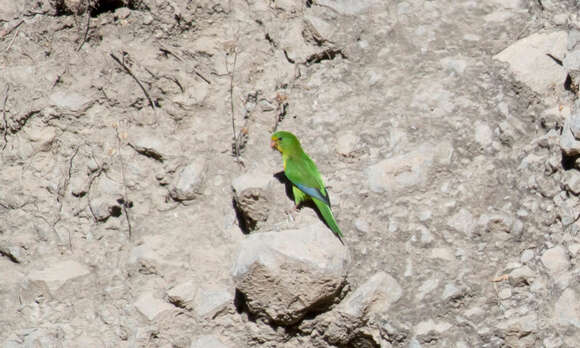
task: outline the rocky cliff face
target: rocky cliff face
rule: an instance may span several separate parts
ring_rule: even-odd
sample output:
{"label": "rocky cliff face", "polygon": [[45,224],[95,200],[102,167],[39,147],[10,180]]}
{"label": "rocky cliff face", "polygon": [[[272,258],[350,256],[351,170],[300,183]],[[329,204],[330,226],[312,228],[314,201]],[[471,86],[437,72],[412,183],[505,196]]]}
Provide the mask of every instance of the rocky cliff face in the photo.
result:
{"label": "rocky cliff face", "polygon": [[[328,0],[306,1],[57,0],[23,1],[0,0],[0,307],[1,347],[299,347],[575,347],[580,340],[579,232],[580,200],[580,103],[577,98],[580,70],[580,19],[575,1],[424,1]],[[269,136],[275,128],[295,132],[325,178],[338,222],[345,235],[343,246],[309,205],[295,212],[279,154],[269,150]]]}

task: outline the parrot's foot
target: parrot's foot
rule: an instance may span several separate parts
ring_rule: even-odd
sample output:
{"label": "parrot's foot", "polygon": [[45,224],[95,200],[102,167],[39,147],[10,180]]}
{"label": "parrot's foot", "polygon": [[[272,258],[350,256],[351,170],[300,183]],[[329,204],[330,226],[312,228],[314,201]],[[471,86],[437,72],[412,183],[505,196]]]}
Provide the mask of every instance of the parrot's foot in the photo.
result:
{"label": "parrot's foot", "polygon": [[285,211],[288,216],[289,220],[292,222],[294,222],[299,211],[299,207],[297,206],[293,207],[295,208],[288,209]]}

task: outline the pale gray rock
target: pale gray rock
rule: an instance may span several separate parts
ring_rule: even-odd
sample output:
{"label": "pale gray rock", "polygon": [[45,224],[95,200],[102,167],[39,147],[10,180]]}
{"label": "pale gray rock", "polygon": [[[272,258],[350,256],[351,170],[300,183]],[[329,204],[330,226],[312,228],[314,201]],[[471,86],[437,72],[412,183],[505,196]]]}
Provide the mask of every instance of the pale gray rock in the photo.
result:
{"label": "pale gray rock", "polygon": [[504,288],[498,291],[498,297],[503,300],[509,299],[512,295],[512,291],[511,288]]}
{"label": "pale gray rock", "polygon": [[0,257],[2,256],[7,258],[11,261],[15,263],[24,263],[24,249],[20,246],[4,241],[0,240]]}
{"label": "pale gray rock", "polygon": [[569,123],[568,122],[569,129],[574,137],[576,139],[580,139],[580,101],[577,101],[574,106],[574,113],[569,116],[571,117],[568,117]]}
{"label": "pale gray rock", "polygon": [[471,235],[475,227],[476,223],[474,218],[472,214],[465,208],[461,208],[460,210],[449,218],[447,222],[447,225],[453,228],[458,231],[462,232],[469,236]]}
{"label": "pale gray rock", "polygon": [[569,288],[565,289],[558,299],[555,304],[554,311],[555,316],[554,319],[555,323],[565,327],[572,326],[580,329],[580,299],[577,293],[573,289]]}
{"label": "pale gray rock", "polygon": [[381,271],[374,275],[340,303],[335,310],[351,316],[362,318],[371,313],[375,313],[386,312],[392,304],[396,303],[402,296],[403,291],[397,280],[390,275]]}
{"label": "pale gray rock", "polygon": [[72,176],[69,183],[69,187],[72,195],[76,197],[80,197],[85,195],[88,191],[89,181],[89,177],[87,176],[82,176],[76,175],[78,176]]}
{"label": "pale gray rock", "polygon": [[59,91],[55,92],[49,96],[49,100],[51,105],[61,110],[69,112],[84,112],[94,101],[88,97],[74,92],[69,90],[65,91]]}
{"label": "pale gray rock", "polygon": [[556,57],[564,57],[567,45],[567,33],[563,30],[550,33],[536,33],[529,36],[518,41],[494,56],[494,59],[508,63],[512,72],[516,78],[528,86],[537,93],[543,94],[548,93],[551,88],[556,85],[562,85],[566,77],[566,71],[562,66],[555,64],[551,58],[545,55],[548,52]]}
{"label": "pale gray rock", "polygon": [[168,245],[163,235],[148,235],[143,237],[143,239],[139,245],[131,249],[127,261],[129,266],[133,268],[140,268],[142,271],[146,269],[149,273],[157,273],[161,271],[161,268],[168,269],[174,269],[180,267],[187,267],[188,265],[180,259],[174,256],[174,251]]}
{"label": "pale gray rock", "polygon": [[449,283],[445,285],[441,298],[444,300],[448,300],[453,299],[457,297],[461,294],[461,291],[455,284]]}
{"label": "pale gray rock", "polygon": [[257,188],[263,190],[267,190],[274,181],[274,178],[272,174],[263,172],[261,171],[255,170],[237,177],[232,181],[232,189],[236,192],[241,192],[247,189]]}
{"label": "pale gray rock", "polygon": [[563,247],[559,245],[545,251],[542,256],[541,259],[542,262],[552,276],[554,276],[562,272],[567,270],[570,266],[570,262],[567,250]]}
{"label": "pale gray rock", "polygon": [[161,162],[165,161],[170,158],[181,154],[181,152],[179,143],[162,134],[157,130],[138,127],[140,128],[131,128],[128,133],[128,143],[134,150],[143,155],[154,159]]}
{"label": "pale gray rock", "polygon": [[560,147],[566,156],[575,156],[580,155],[580,105],[577,103],[572,114],[566,118],[560,137]]}
{"label": "pale gray rock", "polygon": [[560,14],[556,14],[552,17],[555,24],[559,26],[564,25],[568,22],[568,14],[562,13],[558,13]]}
{"label": "pale gray rock", "polygon": [[201,317],[213,316],[227,306],[233,304],[234,300],[234,295],[233,290],[222,285],[202,284],[198,290],[193,301],[193,308],[196,314]]}
{"label": "pale gray rock", "polygon": [[522,0],[491,0],[491,2],[503,7],[503,8],[508,9],[517,9],[522,8],[522,7],[524,3]]}
{"label": "pale gray rock", "polygon": [[360,218],[356,218],[354,222],[354,227],[359,231],[364,233],[368,233],[370,227],[368,223],[365,219]]}
{"label": "pale gray rock", "polygon": [[419,336],[431,333],[439,334],[449,330],[452,326],[451,324],[445,321],[435,321],[432,319],[427,319],[429,320],[422,321],[415,326],[415,335]]}
{"label": "pale gray rock", "polygon": [[169,189],[169,194],[175,201],[187,201],[192,200],[198,197],[202,194],[203,186],[207,169],[207,165],[205,159],[199,158],[181,168],[177,173]]}
{"label": "pale gray rock", "polygon": [[564,343],[562,339],[558,336],[551,336],[546,338],[541,342],[543,343],[545,348],[558,348],[562,347]]}
{"label": "pale gray rock", "polygon": [[417,302],[422,301],[426,295],[430,293],[434,290],[436,289],[440,282],[440,279],[432,278],[425,280],[416,290],[415,298]]}
{"label": "pale gray rock", "polygon": [[191,280],[184,282],[177,285],[168,290],[166,293],[168,301],[178,307],[190,309],[193,309],[192,303],[197,292],[197,285]]}
{"label": "pale gray rock", "polygon": [[527,315],[520,317],[511,318],[507,320],[499,322],[497,326],[499,329],[510,335],[521,338],[534,333],[538,331],[538,316],[535,312]]}
{"label": "pale gray rock", "polygon": [[50,265],[42,270],[34,270],[29,275],[29,279],[32,281],[42,281],[46,283],[52,294],[67,282],[76,279],[89,275],[91,273],[88,267],[74,260],[64,260]]}
{"label": "pale gray rock", "polygon": [[241,224],[244,231],[249,232],[258,228],[261,222],[265,222],[268,218],[270,211],[271,204],[269,198],[271,194],[269,191],[270,186],[274,179],[272,175],[257,171],[254,171],[235,178],[232,182],[232,186],[235,205],[243,220]]}
{"label": "pale gray rock", "polygon": [[321,0],[317,1],[318,5],[327,7],[341,14],[350,15],[355,15],[365,11],[374,6],[381,3],[381,1],[375,0],[363,0],[354,2],[347,0]]}
{"label": "pale gray rock", "polygon": [[[324,332],[324,340],[334,345],[342,345],[353,344],[352,340],[365,328],[364,324],[373,318],[383,315],[388,312],[390,306],[398,301],[402,296],[403,291],[396,279],[384,272],[378,272],[345,298],[342,302],[331,311],[320,316],[315,322],[315,328]],[[376,342],[380,342],[380,339],[372,339]]]}
{"label": "pale gray rock", "polygon": [[239,253],[232,271],[237,290],[243,294],[249,311],[283,325],[295,323],[315,308],[326,307],[336,299],[345,283],[345,279],[350,258],[348,250],[322,223],[295,230],[288,230],[280,232],[269,232],[252,234],[241,243]]}
{"label": "pale gray rock", "polygon": [[580,171],[576,170],[568,170],[570,171],[566,171],[565,175],[563,177],[564,184],[567,191],[576,195],[580,195]]}
{"label": "pale gray rock", "polygon": [[[101,222],[106,221],[110,217],[115,214],[120,213],[120,208],[119,204],[116,199],[113,199],[109,197],[99,196],[99,197],[91,199],[90,203],[90,210],[93,216],[96,221]],[[118,196],[119,200],[123,196]]]}
{"label": "pale gray rock", "polygon": [[149,320],[152,321],[158,316],[165,312],[171,311],[174,308],[168,303],[159,298],[155,297],[152,292],[143,292],[137,299],[134,304],[135,308]]}
{"label": "pale gray rock", "polygon": [[523,231],[523,223],[521,220],[505,214],[484,214],[479,217],[478,224],[483,230],[483,232],[488,233],[501,240],[506,240],[512,238],[518,238]]}
{"label": "pale gray rock", "polygon": [[33,121],[31,127],[26,127],[25,132],[28,139],[32,145],[35,152],[47,152],[51,150],[52,146],[56,139],[58,134],[57,129],[54,127],[47,126],[44,124],[38,124]]}
{"label": "pale gray rock", "polygon": [[573,243],[569,245],[568,244],[568,249],[571,255],[573,256],[577,256],[578,253],[579,255],[580,249],[580,243]]}
{"label": "pale gray rock", "polygon": [[474,138],[476,142],[480,144],[484,148],[488,146],[492,143],[493,139],[493,134],[491,128],[486,124],[482,122],[476,120],[475,125],[475,134]]}
{"label": "pale gray rock", "polygon": [[422,348],[421,344],[419,342],[416,337],[414,337],[409,341],[408,348]]}
{"label": "pale gray rock", "polygon": [[509,274],[509,281],[511,286],[516,287],[526,286],[532,283],[536,276],[535,272],[531,268],[527,266],[523,266],[513,270]]}
{"label": "pale gray rock", "polygon": [[201,335],[193,338],[190,348],[229,348],[229,346],[225,345],[217,336],[211,335]]}
{"label": "pale gray rock", "polygon": [[30,328],[22,329],[14,333],[11,338],[2,343],[2,348],[15,347],[13,348],[29,347],[33,348],[40,347],[64,347],[63,343],[64,331],[62,326],[51,325],[46,327],[38,328]]}
{"label": "pale gray rock", "polygon": [[308,30],[314,39],[318,42],[330,42],[334,41],[332,37],[336,34],[337,30],[334,23],[326,20],[318,16],[308,14],[305,16],[304,21],[306,30]]}
{"label": "pale gray rock", "polygon": [[568,52],[562,62],[564,67],[567,71],[575,70],[579,70],[580,68],[580,49]]}
{"label": "pale gray rock", "polygon": [[399,192],[407,190],[411,190],[417,186],[422,186],[428,183],[431,172],[435,167],[448,165],[451,161],[453,150],[451,143],[447,142],[442,142],[438,144],[426,144],[420,145],[417,149],[405,154],[399,155],[389,158],[369,167],[367,171],[368,182],[371,190],[378,193],[385,192]]}
{"label": "pale gray rock", "polygon": [[440,65],[448,71],[459,75],[463,74],[467,66],[467,64],[466,60],[461,58],[462,57],[447,57],[440,60]]}
{"label": "pale gray rock", "polygon": [[440,259],[444,260],[448,262],[455,260],[455,256],[453,252],[450,248],[432,248],[430,252],[429,257],[436,259]]}
{"label": "pale gray rock", "polygon": [[337,133],[336,152],[342,156],[346,157],[350,157],[357,150],[357,146],[359,142],[359,138],[352,130],[348,130]]}
{"label": "pale gray rock", "polygon": [[568,38],[567,49],[570,51],[572,51],[576,46],[579,41],[580,43],[580,31],[576,29],[573,29],[568,32]]}

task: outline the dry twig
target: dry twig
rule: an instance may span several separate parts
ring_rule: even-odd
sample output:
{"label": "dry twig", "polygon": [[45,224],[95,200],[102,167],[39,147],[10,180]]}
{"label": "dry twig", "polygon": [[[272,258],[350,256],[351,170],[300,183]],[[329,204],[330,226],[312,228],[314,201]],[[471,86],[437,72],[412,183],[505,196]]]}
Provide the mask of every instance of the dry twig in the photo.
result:
{"label": "dry twig", "polygon": [[127,188],[126,175],[125,163],[122,156],[121,151],[121,146],[122,138],[125,139],[127,135],[124,133],[120,135],[118,127],[114,127],[115,129],[118,144],[118,156],[120,160],[121,166],[121,172],[123,183],[123,199],[122,206],[123,210],[128,226],[128,231],[129,241],[132,237],[132,227],[129,214],[127,207],[130,206],[130,202],[128,198]]}
{"label": "dry twig", "polygon": [[156,108],[154,103],[149,94],[143,85],[140,81],[124,63],[112,53],[110,53],[110,55],[118,64],[122,66],[125,71],[136,81],[144,93],[149,102],[150,106],[155,110]]}
{"label": "dry twig", "polygon": [[86,8],[86,12],[87,18],[86,26],[83,38],[77,49],[77,52],[81,50],[82,46],[83,46],[87,39],[90,26],[90,18],[91,16],[90,11],[90,7],[91,5],[90,0],[86,0],[86,4],[87,4]]}
{"label": "dry twig", "polygon": [[3,151],[6,148],[7,144],[7,140],[8,124],[6,116],[6,105],[8,97],[9,87],[9,85],[7,85],[4,99],[3,104],[2,112],[4,125],[4,130],[3,134],[4,144],[2,148]]}
{"label": "dry twig", "polygon": [[6,52],[9,51],[15,41],[17,36],[18,36],[18,31],[16,31],[11,41],[5,50]]}
{"label": "dry twig", "polygon": [[[184,62],[184,59],[179,56],[179,55],[165,47],[166,46],[160,46],[160,51],[161,51],[167,55],[171,55],[181,62]],[[211,84],[211,81],[205,77],[194,68],[193,71],[193,72],[205,82],[208,84]]]}
{"label": "dry twig", "polygon": [[2,34],[1,38],[3,38],[10,34],[11,33],[15,30],[21,25],[24,23],[24,20],[20,20],[16,25],[9,30]]}
{"label": "dry twig", "polygon": [[99,220],[96,215],[92,207],[91,199],[90,198],[90,194],[91,190],[94,180],[100,176],[105,170],[106,169],[102,166],[100,164],[96,172],[90,177],[88,186],[87,191],[87,198],[89,211],[90,211],[93,217],[95,222],[99,222]]}
{"label": "dry twig", "polygon": [[174,56],[178,61],[183,62],[184,60],[178,55],[164,46],[161,45],[159,49],[164,53],[167,55],[168,54]]}
{"label": "dry twig", "polygon": [[235,119],[234,96],[233,94],[234,90],[234,83],[235,71],[237,60],[237,50],[238,49],[234,48],[234,59],[232,69],[230,73],[230,98],[231,116],[233,135],[234,147],[233,152],[237,162],[243,165],[240,158],[240,152],[238,138],[235,123]]}
{"label": "dry twig", "polygon": [[505,274],[500,276],[499,276],[491,280],[493,282],[498,282],[505,281],[509,280],[509,275]]}
{"label": "dry twig", "polygon": [[[72,176],[73,162],[78,153],[80,149],[80,145],[75,148],[73,155],[69,158],[69,164],[67,172],[67,176],[64,182],[63,189],[59,193],[59,216],[52,228],[55,229],[56,224],[60,221],[62,212],[62,200],[69,184],[70,184],[70,180]],[[72,242],[70,228],[68,231],[69,247],[72,252]]]}

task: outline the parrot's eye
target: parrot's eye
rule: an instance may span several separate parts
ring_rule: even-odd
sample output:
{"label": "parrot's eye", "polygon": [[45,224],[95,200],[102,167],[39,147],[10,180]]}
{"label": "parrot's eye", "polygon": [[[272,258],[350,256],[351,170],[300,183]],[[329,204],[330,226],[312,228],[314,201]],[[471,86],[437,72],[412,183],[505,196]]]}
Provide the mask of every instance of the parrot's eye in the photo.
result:
{"label": "parrot's eye", "polygon": [[278,141],[282,141],[282,137],[280,137],[279,136]]}

